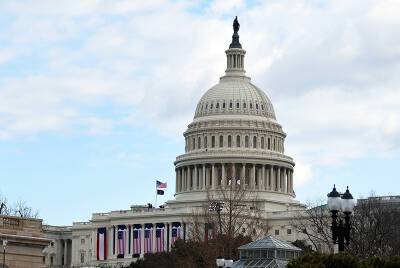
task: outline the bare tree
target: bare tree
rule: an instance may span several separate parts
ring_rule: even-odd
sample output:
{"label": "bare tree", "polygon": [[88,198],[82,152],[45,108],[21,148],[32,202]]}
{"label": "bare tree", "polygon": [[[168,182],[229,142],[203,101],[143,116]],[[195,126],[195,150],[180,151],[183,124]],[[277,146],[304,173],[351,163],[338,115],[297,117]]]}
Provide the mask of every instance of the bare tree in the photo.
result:
{"label": "bare tree", "polygon": [[27,205],[26,201],[18,200],[14,205],[10,206],[6,197],[2,195],[0,195],[0,215],[4,215],[17,216],[24,218],[38,218],[39,213],[31,207]]}
{"label": "bare tree", "polygon": [[234,242],[237,237],[247,236],[254,239],[266,234],[270,228],[268,221],[262,211],[256,206],[260,201],[255,194],[239,184],[232,185],[230,182],[227,186],[219,186],[217,190],[209,190],[207,193],[207,202],[200,209],[193,213],[193,217],[191,227],[190,236],[189,238],[195,241],[202,241],[209,238],[217,237],[221,244],[222,250],[221,254],[231,258],[232,252],[235,248]]}
{"label": "bare tree", "polygon": [[351,242],[348,250],[359,257],[366,258],[374,256],[387,256],[400,255],[400,196],[386,197],[375,197],[372,193],[372,196],[365,199],[359,199],[357,206],[355,207],[352,219]]}
{"label": "bare tree", "polygon": [[331,232],[330,228],[331,224],[331,220],[329,211],[327,207],[321,199],[316,201],[307,203],[307,209],[298,211],[290,222],[290,225],[299,233],[303,233],[307,239],[307,242],[312,243],[313,249],[319,252],[323,252],[327,250],[333,253],[333,246]]}
{"label": "bare tree", "polygon": [[38,218],[39,213],[31,207],[27,205],[26,201],[24,201],[20,200],[16,202],[13,209],[13,213],[16,217],[17,216],[24,218]]}
{"label": "bare tree", "polygon": [[0,215],[10,215],[11,213],[10,214],[10,209],[8,205],[8,201],[7,198],[1,195],[0,196]]}

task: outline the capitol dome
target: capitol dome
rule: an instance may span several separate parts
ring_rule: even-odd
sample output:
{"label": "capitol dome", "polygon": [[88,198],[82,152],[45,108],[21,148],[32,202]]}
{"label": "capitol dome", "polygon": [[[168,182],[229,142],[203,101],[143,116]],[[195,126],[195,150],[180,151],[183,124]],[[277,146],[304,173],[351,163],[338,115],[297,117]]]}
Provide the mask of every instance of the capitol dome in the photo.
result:
{"label": "capitol dome", "polygon": [[241,76],[235,77],[224,76],[218,84],[214,86],[205,93],[200,100],[197,106],[194,118],[213,115],[253,115],[260,116],[275,120],[276,118],[272,103],[264,92],[250,82],[250,78]]}
{"label": "capitol dome", "polygon": [[175,165],[176,179],[175,200],[168,202],[172,205],[185,207],[189,203],[195,205],[205,201],[210,193],[225,189],[230,185],[239,185],[252,193],[260,201],[258,207],[266,211],[286,210],[291,205],[297,206],[298,202],[294,200],[293,179],[294,163],[293,159],[285,154],[285,142],[286,134],[276,119],[273,105],[265,93],[251,82],[250,77],[246,76],[244,67],[245,51],[239,41],[238,31],[240,26],[236,18],[233,24],[234,32],[230,46],[225,52],[227,57],[225,75],[221,77],[219,83],[204,93],[197,105],[194,118],[184,133],[185,141],[185,153],[176,157]]}

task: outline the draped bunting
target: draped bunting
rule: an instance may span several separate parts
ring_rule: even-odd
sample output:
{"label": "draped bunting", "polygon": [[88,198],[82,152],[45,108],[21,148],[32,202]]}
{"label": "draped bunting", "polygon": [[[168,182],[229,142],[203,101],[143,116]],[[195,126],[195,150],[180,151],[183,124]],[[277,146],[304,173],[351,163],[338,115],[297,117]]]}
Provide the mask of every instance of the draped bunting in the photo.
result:
{"label": "draped bunting", "polygon": [[118,238],[117,236],[118,242],[118,246],[117,250],[118,254],[117,257],[120,258],[124,258],[125,251],[126,237],[126,226],[124,225],[118,225]]}
{"label": "draped bunting", "polygon": [[98,228],[97,233],[97,260],[106,260],[107,258],[107,241],[106,232],[106,228],[102,227],[104,228]]}

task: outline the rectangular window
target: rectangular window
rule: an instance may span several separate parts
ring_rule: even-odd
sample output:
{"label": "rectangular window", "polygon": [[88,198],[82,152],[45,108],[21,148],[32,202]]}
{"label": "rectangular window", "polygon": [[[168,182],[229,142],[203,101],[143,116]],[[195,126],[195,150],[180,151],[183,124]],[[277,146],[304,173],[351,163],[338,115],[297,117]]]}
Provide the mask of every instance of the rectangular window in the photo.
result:
{"label": "rectangular window", "polygon": [[275,230],[275,235],[279,235],[279,230]]}
{"label": "rectangular window", "polygon": [[219,147],[223,147],[223,137],[222,134],[219,138]]}
{"label": "rectangular window", "polygon": [[292,230],[291,229],[287,229],[287,235],[291,235],[292,234]]}
{"label": "rectangular window", "polygon": [[81,244],[85,244],[85,239],[83,237],[81,240]]}
{"label": "rectangular window", "polygon": [[81,258],[81,263],[84,263],[85,261],[85,254],[82,252],[80,256],[81,257],[80,260]]}
{"label": "rectangular window", "polygon": [[212,142],[211,147],[214,148],[215,148],[215,136],[212,136]]}

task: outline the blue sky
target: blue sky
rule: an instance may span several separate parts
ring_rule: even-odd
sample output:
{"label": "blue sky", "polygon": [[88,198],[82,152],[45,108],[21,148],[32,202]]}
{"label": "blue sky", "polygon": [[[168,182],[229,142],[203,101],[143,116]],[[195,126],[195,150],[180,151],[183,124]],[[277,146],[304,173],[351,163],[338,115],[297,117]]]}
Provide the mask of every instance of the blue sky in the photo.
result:
{"label": "blue sky", "polygon": [[217,82],[225,67],[225,50],[230,43],[232,18],[239,15],[241,44],[247,50],[246,69],[253,82],[265,91],[272,101],[279,121],[288,135],[285,151],[295,159],[295,190],[300,201],[305,202],[323,197],[335,182],[342,191],[348,184],[355,196],[366,196],[372,191],[380,195],[399,194],[400,186],[396,173],[400,157],[400,36],[400,7],[397,1],[241,1],[133,1],[122,0],[112,1],[95,0],[79,1],[21,1],[0,1],[0,193],[12,203],[22,199],[37,210],[46,223],[67,225],[75,221],[89,220],[93,212],[126,209],[131,205],[154,202],[155,179],[166,180],[170,186],[166,194],[159,202],[174,198],[174,158],[184,150],[183,132],[192,119],[197,102],[205,91]]}

